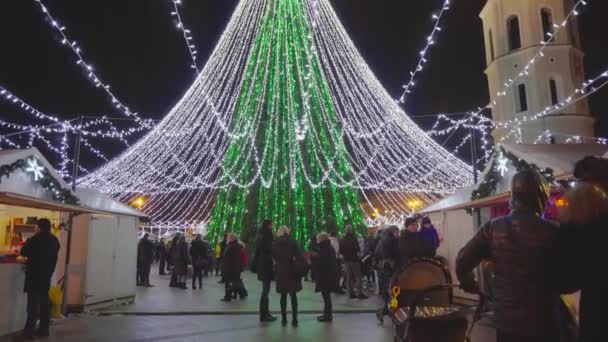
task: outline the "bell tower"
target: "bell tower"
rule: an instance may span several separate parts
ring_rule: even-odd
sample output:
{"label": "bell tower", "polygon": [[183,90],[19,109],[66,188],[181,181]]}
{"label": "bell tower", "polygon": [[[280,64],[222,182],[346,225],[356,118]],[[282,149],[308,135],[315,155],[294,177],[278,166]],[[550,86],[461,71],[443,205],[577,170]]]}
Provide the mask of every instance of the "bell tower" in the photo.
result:
{"label": "bell tower", "polygon": [[[486,73],[493,107],[493,119],[501,123],[516,119],[524,120],[564,100],[584,81],[583,53],[581,47],[576,18],[571,18],[565,27],[556,30],[571,10],[573,5],[572,0],[488,0],[480,15],[483,22],[485,41],[487,65]],[[520,130],[509,128],[498,128],[492,133],[496,142],[510,142],[531,143],[552,141],[558,143],[562,143],[571,136],[594,137],[594,120],[590,112],[588,101],[584,99],[541,118],[523,123]],[[544,45],[554,34],[555,36],[543,51],[543,57],[539,57],[525,70],[526,64],[537,55]],[[502,94],[498,94],[522,72],[528,74],[519,78]]]}

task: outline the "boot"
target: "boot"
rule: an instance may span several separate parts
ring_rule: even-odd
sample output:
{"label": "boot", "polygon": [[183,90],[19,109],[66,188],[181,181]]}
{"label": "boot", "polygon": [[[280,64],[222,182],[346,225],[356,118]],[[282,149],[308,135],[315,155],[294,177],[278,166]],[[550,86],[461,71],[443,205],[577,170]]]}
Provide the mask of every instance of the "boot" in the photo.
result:
{"label": "boot", "polygon": [[331,314],[324,314],[321,316],[317,317],[318,322],[327,323],[331,323],[333,320],[333,318]]}

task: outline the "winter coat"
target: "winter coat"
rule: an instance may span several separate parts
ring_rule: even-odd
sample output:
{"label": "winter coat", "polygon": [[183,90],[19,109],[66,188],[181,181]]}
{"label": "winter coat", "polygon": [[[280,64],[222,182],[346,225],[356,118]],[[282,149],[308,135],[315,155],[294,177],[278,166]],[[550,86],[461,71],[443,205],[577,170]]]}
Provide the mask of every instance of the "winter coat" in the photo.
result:
{"label": "winter coat", "polygon": [[138,246],[137,255],[138,265],[140,267],[152,264],[154,257],[154,250],[155,248],[153,242],[146,238],[142,238],[139,242]]}
{"label": "winter coat", "polygon": [[258,280],[263,281],[270,281],[274,280],[274,274],[272,254],[272,250],[274,237],[271,231],[267,229],[261,231],[256,243],[255,253],[253,262],[255,263],[254,268],[257,274]]}
{"label": "winter coat", "polygon": [[54,272],[57,262],[60,245],[58,239],[50,233],[44,233],[40,232],[27,240],[21,249],[21,256],[27,257],[25,282],[24,287],[24,292],[45,292],[49,290],[51,278]]}
{"label": "winter coat", "polygon": [[240,243],[236,240],[226,244],[226,247],[224,251],[222,262],[222,274],[226,282],[236,282],[240,280],[242,270],[243,270],[241,259],[241,251],[242,247]]}
{"label": "winter coat", "polygon": [[431,241],[424,240],[419,232],[411,233],[413,232],[403,231],[401,234],[399,242],[399,247],[401,258],[401,264],[406,265],[408,261],[412,258],[423,257],[433,257],[435,254],[435,249],[434,249]]}
{"label": "winter coat", "polygon": [[427,241],[431,244],[432,248],[436,250],[439,246],[440,245],[438,232],[437,232],[436,228],[432,225],[428,228],[426,228],[422,227],[419,233],[422,240]]}
{"label": "winter coat", "polygon": [[401,267],[401,257],[399,249],[399,240],[391,234],[384,232],[381,239],[376,248],[374,255],[379,269],[386,272],[395,271],[399,270]]}
{"label": "winter coat", "polygon": [[360,247],[358,241],[356,237],[353,233],[349,233],[344,236],[340,241],[339,249],[342,256],[345,262],[359,262],[359,257]]}
{"label": "winter coat", "polygon": [[174,272],[178,275],[187,275],[188,271],[188,265],[190,262],[188,247],[187,241],[183,241],[179,240],[173,249],[172,254],[172,261],[174,268]]}
{"label": "winter coat", "polygon": [[157,256],[158,254],[161,259],[166,259],[167,255],[167,250],[164,242],[162,241],[157,244],[156,248]]}
{"label": "winter coat", "polygon": [[381,239],[371,236],[369,236],[365,239],[364,244],[364,256],[371,255],[373,255],[380,240]]}
{"label": "winter coat", "polygon": [[170,265],[173,265],[173,258],[176,247],[179,241],[179,239],[178,237],[174,237],[169,243],[167,247],[167,259]]}
{"label": "winter coat", "polygon": [[551,282],[547,258],[556,241],[556,227],[547,221],[541,219],[531,211],[515,210],[511,215],[496,219],[482,226],[479,232],[465,246],[459,253],[456,262],[456,273],[464,289],[470,292],[475,291],[477,286],[474,280],[473,270],[484,260],[492,261],[494,270],[495,318],[499,329],[517,336],[549,336],[555,332],[557,326],[555,309],[560,297]]}
{"label": "winter coat", "polygon": [[558,231],[558,247],[552,262],[554,272],[553,281],[564,294],[581,290],[580,307],[580,342],[608,341],[608,333],[605,329],[606,322],[605,309],[608,305],[608,268],[597,264],[598,261],[608,260],[608,251],[605,246],[605,242],[608,241],[608,232],[606,228],[607,216],[602,219],[585,225],[562,225]]}
{"label": "winter coat", "polygon": [[191,244],[190,251],[190,255],[193,267],[200,267],[204,263],[206,263],[209,255],[209,245],[206,241],[200,240],[194,240]]}
{"label": "winter coat", "polygon": [[295,240],[289,236],[283,236],[276,239],[273,244],[272,251],[272,255],[276,265],[276,286],[277,292],[281,294],[294,293],[301,291],[302,289],[301,277],[296,275],[294,267],[294,260],[297,258],[303,258],[302,254]]}
{"label": "winter coat", "polygon": [[333,249],[329,240],[325,240],[318,244],[319,248],[319,255],[316,268],[317,272],[317,280],[315,290],[316,292],[325,291],[332,291],[336,289],[338,269],[336,257],[334,249]]}

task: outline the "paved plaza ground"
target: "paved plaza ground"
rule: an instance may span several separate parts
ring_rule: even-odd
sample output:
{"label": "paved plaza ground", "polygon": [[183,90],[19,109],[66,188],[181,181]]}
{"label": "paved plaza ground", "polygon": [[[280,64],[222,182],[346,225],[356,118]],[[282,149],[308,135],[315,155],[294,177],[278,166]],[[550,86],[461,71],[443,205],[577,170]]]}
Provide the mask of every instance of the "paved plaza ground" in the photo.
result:
{"label": "paved plaza ground", "polygon": [[[169,277],[158,277],[155,270],[152,276],[153,288],[138,288],[137,298],[134,304],[113,307],[99,312],[77,315],[53,325],[51,337],[39,341],[58,342],[72,342],[89,341],[93,342],[194,341],[242,341],[263,342],[286,341],[294,342],[329,341],[333,342],[380,341],[393,341],[394,328],[388,320],[382,327],[378,324],[374,314],[378,303],[377,295],[367,300],[352,300],[343,295],[334,295],[336,313],[332,324],[321,324],[315,320],[322,307],[321,295],[314,293],[312,283],[304,283],[304,290],[299,293],[300,323],[299,328],[284,327],[278,322],[267,324],[259,324],[257,313],[260,285],[254,274],[246,273],[244,279],[249,292],[249,298],[228,303],[221,302],[223,287],[216,277],[204,278],[204,290],[181,290],[168,287]],[[494,331],[483,323],[475,329],[472,342],[495,342]],[[274,290],[271,299],[271,308],[275,313],[279,308],[279,299]],[[18,341],[18,338],[4,337],[0,341]]]}

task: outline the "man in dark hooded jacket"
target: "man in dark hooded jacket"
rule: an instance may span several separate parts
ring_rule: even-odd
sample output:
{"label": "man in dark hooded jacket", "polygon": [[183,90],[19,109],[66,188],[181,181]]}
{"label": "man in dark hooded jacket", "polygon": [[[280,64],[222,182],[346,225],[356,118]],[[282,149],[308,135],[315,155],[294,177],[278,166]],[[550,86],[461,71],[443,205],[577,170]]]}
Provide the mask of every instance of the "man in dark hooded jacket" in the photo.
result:
{"label": "man in dark hooded jacket", "polygon": [[473,270],[485,259],[490,259],[494,266],[494,289],[496,300],[494,308],[496,317],[498,342],[552,342],[559,341],[557,320],[555,314],[555,309],[560,298],[558,293],[552,289],[547,261],[555,242],[556,226],[541,218],[549,193],[549,185],[538,173],[531,171],[523,171],[514,176],[512,182],[511,214],[491,221],[483,226],[476,235],[459,253],[456,263],[456,272],[464,290],[473,293],[478,292],[478,285],[474,279]]}
{"label": "man in dark hooded jacket", "polygon": [[[52,276],[56,266],[60,246],[57,238],[51,232],[51,222],[47,219],[39,219],[37,223],[38,232],[32,237],[28,239],[21,249],[21,255],[27,258],[24,290],[27,294],[27,318],[25,327],[23,332],[24,338],[29,339],[33,338],[34,334],[42,337],[49,336],[50,318],[50,303],[48,293]],[[38,329],[35,333],[35,328],[38,318],[40,321]]]}

